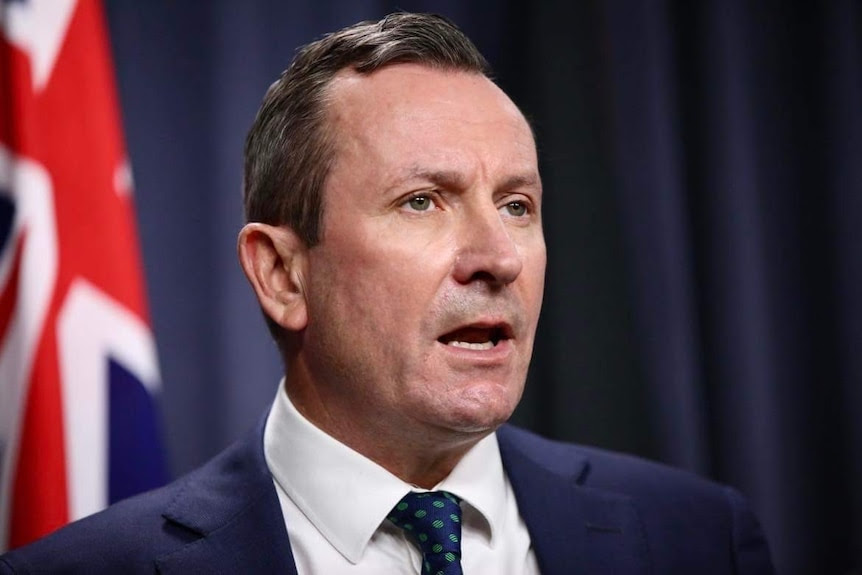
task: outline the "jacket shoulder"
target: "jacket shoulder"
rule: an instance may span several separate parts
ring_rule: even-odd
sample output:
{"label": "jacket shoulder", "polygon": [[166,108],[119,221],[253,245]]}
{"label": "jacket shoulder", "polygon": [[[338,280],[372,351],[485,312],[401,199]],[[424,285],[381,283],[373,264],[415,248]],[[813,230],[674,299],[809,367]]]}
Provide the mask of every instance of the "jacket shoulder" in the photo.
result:
{"label": "jacket shoulder", "polygon": [[162,488],[118,502],[105,510],[72,523],[31,544],[12,551],[0,557],[0,573],[29,573],[52,572],[75,573],[113,572],[153,572],[153,558],[166,554],[196,538],[196,534],[165,520],[161,514],[176,494],[182,490],[185,480],[181,479]]}
{"label": "jacket shoulder", "polygon": [[9,552],[0,558],[0,573],[154,573],[157,559],[167,557],[222,526],[255,502],[260,496],[274,490],[259,447],[260,435],[258,431],[231,446],[201,467],[163,487],[119,502],[102,511],[72,523],[31,544]]}
{"label": "jacket shoulder", "polygon": [[728,567],[720,572],[753,573],[773,573],[768,546],[759,522],[743,496],[734,489],[684,470],[634,456],[601,449],[547,439],[512,426],[505,426],[498,431],[501,453],[509,471],[515,471],[522,491],[532,489],[530,474],[544,472],[569,485],[583,495],[583,499],[596,501],[609,498],[625,502],[636,511],[655,572],[666,573],[689,572],[703,572],[704,558],[709,558]]}
{"label": "jacket shoulder", "polygon": [[723,500],[725,486],[687,471],[632,455],[594,447],[548,439],[531,432],[508,425],[500,429],[498,433],[503,451],[519,452],[536,465],[561,475],[574,476],[577,483],[584,487],[606,490],[636,498],[653,498],[676,497],[681,491],[711,499]]}

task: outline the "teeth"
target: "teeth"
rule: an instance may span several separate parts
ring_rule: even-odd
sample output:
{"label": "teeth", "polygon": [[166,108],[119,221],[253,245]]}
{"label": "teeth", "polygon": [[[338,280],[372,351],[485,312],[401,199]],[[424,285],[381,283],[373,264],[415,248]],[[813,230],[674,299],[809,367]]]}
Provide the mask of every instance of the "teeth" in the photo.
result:
{"label": "teeth", "polygon": [[494,347],[494,343],[492,341],[488,341],[481,343],[475,343],[459,341],[449,341],[448,345],[461,348],[476,350],[486,350],[490,349]]}

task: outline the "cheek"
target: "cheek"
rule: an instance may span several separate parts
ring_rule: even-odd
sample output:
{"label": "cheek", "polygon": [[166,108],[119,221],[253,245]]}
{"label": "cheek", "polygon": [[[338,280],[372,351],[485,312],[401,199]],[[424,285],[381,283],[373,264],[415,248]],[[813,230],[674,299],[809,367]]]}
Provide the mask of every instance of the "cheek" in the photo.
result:
{"label": "cheek", "polygon": [[533,302],[537,311],[541,308],[545,281],[546,263],[546,252],[543,240],[540,245],[536,246],[532,253],[527,255],[524,260],[525,264],[524,269],[522,273],[525,277],[528,292],[527,296],[530,302]]}
{"label": "cheek", "polygon": [[367,311],[376,317],[385,316],[388,312],[405,320],[421,315],[430,308],[445,270],[424,250],[412,249],[408,243],[400,239],[395,239],[362,249],[348,250],[329,275],[330,280],[338,283],[352,301],[375,307]]}
{"label": "cheek", "polygon": [[545,280],[545,269],[543,264],[540,269],[537,270],[532,282],[531,291],[531,298],[534,308],[535,314],[538,315],[541,309],[543,300]]}
{"label": "cheek", "polygon": [[337,258],[319,258],[309,282],[309,304],[310,318],[317,331],[336,329],[353,339],[353,345],[374,347],[381,352],[389,346],[408,345],[428,306],[430,282],[418,274],[419,270],[409,268],[403,260],[380,248],[378,252],[371,254],[366,250],[358,250],[355,245],[343,249]]}

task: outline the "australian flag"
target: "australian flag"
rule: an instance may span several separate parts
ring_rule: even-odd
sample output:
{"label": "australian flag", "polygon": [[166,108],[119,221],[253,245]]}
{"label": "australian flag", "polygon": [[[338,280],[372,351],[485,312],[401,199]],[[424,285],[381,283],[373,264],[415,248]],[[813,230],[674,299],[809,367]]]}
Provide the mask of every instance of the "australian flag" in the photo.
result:
{"label": "australian flag", "polygon": [[124,497],[165,483],[167,474],[155,409],[160,383],[155,344],[149,324],[133,208],[131,174],[125,153],[105,22],[99,0],[0,0],[0,550],[20,546]]}

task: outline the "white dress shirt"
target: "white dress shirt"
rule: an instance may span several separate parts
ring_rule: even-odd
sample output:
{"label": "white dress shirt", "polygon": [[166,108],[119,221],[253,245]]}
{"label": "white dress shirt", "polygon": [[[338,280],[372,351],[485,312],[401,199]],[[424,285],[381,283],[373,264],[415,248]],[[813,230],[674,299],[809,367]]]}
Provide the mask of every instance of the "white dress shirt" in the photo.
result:
{"label": "white dress shirt", "polygon": [[[274,480],[299,575],[320,574],[381,575],[415,575],[420,573],[421,553],[401,529],[385,520],[389,512],[408,491],[425,491],[401,480],[379,465],[331,437],[304,418],[291,403],[282,381],[265,426],[264,439],[265,458]],[[539,572],[528,531],[519,513],[512,488],[504,471],[495,434],[491,434],[472,448],[434,490],[446,490],[462,498],[462,566],[465,575],[533,575]]]}

